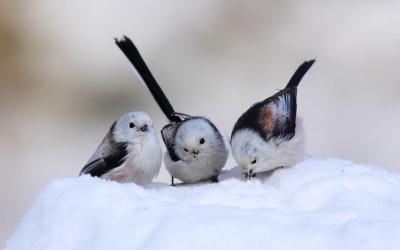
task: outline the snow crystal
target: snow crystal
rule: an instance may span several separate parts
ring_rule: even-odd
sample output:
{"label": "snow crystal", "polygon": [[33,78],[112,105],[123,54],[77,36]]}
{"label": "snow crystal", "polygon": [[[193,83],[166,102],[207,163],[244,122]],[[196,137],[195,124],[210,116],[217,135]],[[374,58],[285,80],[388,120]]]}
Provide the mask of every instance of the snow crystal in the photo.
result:
{"label": "snow crystal", "polygon": [[222,182],[215,184],[211,183],[173,187],[162,184],[154,184],[145,188],[132,184],[121,184],[87,176],[55,180],[46,187],[23,219],[6,246],[7,250],[41,249],[75,250],[86,249],[144,249],[277,249],[281,250],[344,249],[400,249],[400,175],[377,167],[357,164],[346,161],[331,159],[323,160],[309,159],[291,168],[277,170],[271,175],[259,180],[243,181],[237,167],[221,175]]}

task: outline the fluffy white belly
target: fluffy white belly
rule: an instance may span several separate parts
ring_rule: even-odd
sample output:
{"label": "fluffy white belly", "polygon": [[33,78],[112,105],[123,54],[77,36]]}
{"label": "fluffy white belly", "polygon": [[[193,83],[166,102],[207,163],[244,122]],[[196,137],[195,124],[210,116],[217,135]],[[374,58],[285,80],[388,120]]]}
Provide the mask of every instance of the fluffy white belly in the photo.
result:
{"label": "fluffy white belly", "polygon": [[181,160],[179,161],[172,161],[168,153],[165,153],[164,158],[165,165],[172,177],[177,178],[182,181],[186,183],[193,183],[208,179],[216,175],[218,175],[221,170],[225,164],[227,158],[221,155],[213,159],[209,159],[205,160],[200,158],[195,161],[187,162]]}
{"label": "fluffy white belly", "polygon": [[162,156],[161,147],[155,147],[153,144],[153,147],[149,148],[145,145],[142,149],[138,150],[133,149],[131,153],[129,154],[127,159],[122,165],[103,175],[102,178],[112,180],[123,183],[133,182],[137,184],[142,185],[150,183],[154,177],[158,175],[161,166]]}

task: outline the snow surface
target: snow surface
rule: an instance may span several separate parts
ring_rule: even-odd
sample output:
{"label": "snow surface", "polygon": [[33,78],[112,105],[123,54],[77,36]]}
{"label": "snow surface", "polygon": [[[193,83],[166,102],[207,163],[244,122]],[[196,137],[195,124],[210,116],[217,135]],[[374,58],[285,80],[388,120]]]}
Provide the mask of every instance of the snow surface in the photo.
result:
{"label": "snow surface", "polygon": [[7,250],[41,249],[75,250],[92,249],[174,249],[277,249],[281,250],[342,249],[400,249],[400,175],[377,167],[356,164],[346,161],[331,159],[323,160],[309,159],[291,168],[277,170],[270,176],[261,180],[242,181],[237,167],[225,173],[220,183],[172,187],[161,184],[154,184],[146,188],[131,184],[122,184],[85,176],[77,178],[65,178],[53,181],[42,192],[17,228],[6,246]]}

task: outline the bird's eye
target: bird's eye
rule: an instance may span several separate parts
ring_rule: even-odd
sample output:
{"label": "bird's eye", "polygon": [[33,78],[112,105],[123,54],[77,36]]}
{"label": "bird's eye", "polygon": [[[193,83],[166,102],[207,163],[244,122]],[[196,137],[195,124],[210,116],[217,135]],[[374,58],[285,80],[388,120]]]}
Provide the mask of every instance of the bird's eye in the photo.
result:
{"label": "bird's eye", "polygon": [[134,128],[135,126],[136,125],[132,122],[130,122],[129,126],[130,128]]}
{"label": "bird's eye", "polygon": [[251,163],[251,164],[255,164],[257,162],[255,158]]}
{"label": "bird's eye", "polygon": [[204,144],[205,143],[205,139],[203,138],[200,139],[200,144]]}
{"label": "bird's eye", "polygon": [[188,152],[188,149],[184,148],[184,151]]}

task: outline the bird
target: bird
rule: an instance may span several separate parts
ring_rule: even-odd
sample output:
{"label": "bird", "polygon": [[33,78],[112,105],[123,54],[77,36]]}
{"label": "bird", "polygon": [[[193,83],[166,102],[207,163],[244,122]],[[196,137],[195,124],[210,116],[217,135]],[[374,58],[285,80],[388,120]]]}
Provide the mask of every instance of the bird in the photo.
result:
{"label": "bird", "polygon": [[167,150],[164,156],[164,161],[166,168],[171,176],[171,185],[174,186],[174,177],[185,183],[190,184],[206,181],[218,182],[218,176],[227,161],[228,154],[228,150],[223,137],[215,125],[208,119],[202,116],[193,116],[176,112],[168,99],[150,71],[135,45],[128,37],[125,36],[121,39],[115,39],[116,44],[122,51],[131,63],[141,79],[145,84],[162,111],[169,121],[161,130],[161,135]]}
{"label": "bird", "polygon": [[104,179],[116,181],[122,183],[132,182],[141,185],[149,184],[158,174],[161,167],[162,159],[162,150],[155,131],[150,117],[147,113],[139,111],[135,111],[126,113],[113,123],[108,132],[94,153],[82,169],[80,175],[87,174]]}
{"label": "bird", "polygon": [[297,88],[303,77],[315,62],[315,60],[310,60],[302,63],[297,69],[283,90],[264,100],[253,104],[247,111],[242,114],[236,122],[232,131],[230,143],[233,157],[239,165],[242,173],[246,179],[250,179],[256,176],[257,173],[265,172],[269,172],[277,168],[291,166],[302,160],[305,155],[305,138],[302,120],[296,116],[297,108]]}

